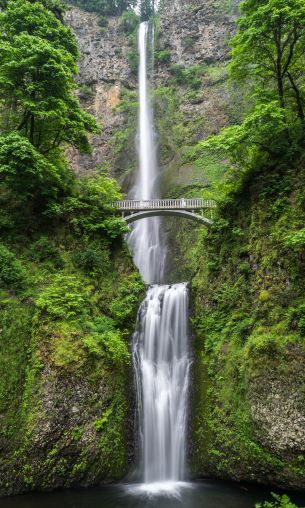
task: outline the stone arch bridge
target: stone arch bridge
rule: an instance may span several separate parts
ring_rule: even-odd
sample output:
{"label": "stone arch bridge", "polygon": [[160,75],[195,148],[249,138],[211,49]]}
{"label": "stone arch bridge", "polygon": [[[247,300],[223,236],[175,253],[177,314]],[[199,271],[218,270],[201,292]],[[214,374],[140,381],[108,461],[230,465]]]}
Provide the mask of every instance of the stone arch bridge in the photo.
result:
{"label": "stone arch bridge", "polygon": [[[113,207],[117,209],[128,224],[141,219],[157,216],[174,216],[189,219],[200,222],[208,226],[213,225],[212,212],[217,206],[215,201],[196,198],[197,199],[185,199],[163,199],[141,200],[125,200],[113,202]],[[206,212],[209,212],[210,218],[206,217]]]}

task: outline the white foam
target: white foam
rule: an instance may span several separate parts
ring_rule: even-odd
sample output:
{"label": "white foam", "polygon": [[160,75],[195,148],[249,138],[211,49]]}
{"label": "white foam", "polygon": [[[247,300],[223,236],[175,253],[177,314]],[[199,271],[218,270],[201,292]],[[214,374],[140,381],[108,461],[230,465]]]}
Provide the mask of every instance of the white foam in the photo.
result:
{"label": "white foam", "polygon": [[163,482],[159,482],[136,484],[133,485],[129,484],[126,488],[127,492],[134,495],[145,495],[149,497],[158,496],[167,496],[172,497],[179,498],[181,494],[181,490],[188,488],[188,489],[193,488],[193,484],[187,482],[165,481]]}

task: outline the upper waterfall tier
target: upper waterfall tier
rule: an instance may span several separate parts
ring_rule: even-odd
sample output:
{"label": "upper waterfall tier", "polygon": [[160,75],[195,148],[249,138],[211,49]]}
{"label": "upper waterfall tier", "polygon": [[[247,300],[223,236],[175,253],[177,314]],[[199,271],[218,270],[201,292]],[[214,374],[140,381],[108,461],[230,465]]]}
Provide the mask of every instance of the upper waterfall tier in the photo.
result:
{"label": "upper waterfall tier", "polygon": [[[150,27],[148,22],[144,22],[140,24],[138,37],[139,57],[139,110],[138,133],[139,147],[138,145],[139,161],[139,169],[137,175],[136,183],[131,193],[132,199],[151,199],[155,197],[159,197],[159,192],[157,184],[159,172],[156,155],[155,136],[153,121],[153,111],[149,95],[148,64],[149,60],[149,51],[153,53],[154,37],[154,29]],[[162,282],[163,277],[165,254],[165,248],[162,241],[161,222],[160,218],[151,218],[149,219],[144,219],[135,224],[128,239],[131,248],[134,254],[134,260],[140,271],[145,281],[150,284]]]}

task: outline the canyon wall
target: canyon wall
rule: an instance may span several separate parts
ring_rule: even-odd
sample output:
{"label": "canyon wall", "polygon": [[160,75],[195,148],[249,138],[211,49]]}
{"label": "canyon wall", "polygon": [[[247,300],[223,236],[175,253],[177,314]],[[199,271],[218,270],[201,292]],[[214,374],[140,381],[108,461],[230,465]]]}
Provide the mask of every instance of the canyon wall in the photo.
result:
{"label": "canyon wall", "polygon": [[[169,244],[168,281],[190,280],[192,294],[191,321],[193,334],[194,360],[192,402],[190,410],[189,463],[194,477],[213,477],[265,483],[294,488],[305,488],[304,311],[304,252],[286,248],[283,238],[303,220],[304,162],[299,171],[287,171],[279,176],[275,171],[253,176],[244,192],[235,196],[215,214],[215,224],[209,232],[185,220],[167,219],[164,224]],[[136,310],[143,295],[143,289],[125,247],[95,244],[84,250],[90,262],[95,255],[102,265],[101,274],[77,268],[82,285],[75,283],[75,257],[84,251],[83,240],[63,239],[59,230],[55,241],[61,265],[53,266],[54,273],[63,265],[66,272],[48,283],[44,297],[54,302],[65,284],[83,296],[85,303],[77,312],[87,312],[96,329],[86,323],[66,322],[47,312],[38,312],[31,298],[25,300],[11,299],[8,308],[1,315],[2,364],[0,400],[2,404],[0,442],[0,494],[15,494],[26,491],[93,484],[121,479],[134,465],[135,451],[131,367],[125,352],[134,326]],[[164,0],[156,25],[153,80],[156,127],[159,148],[160,184],[164,197],[201,197],[218,198],[219,184],[224,180],[228,165],[224,157],[202,153],[197,143],[240,119],[246,107],[243,91],[228,81],[229,40],[236,28],[237,2]],[[92,137],[92,155],[81,155],[71,148],[68,153],[76,174],[88,174],[95,171],[115,176],[127,192],[131,188],[136,167],[137,85],[136,25],[127,28],[122,19],[113,17],[102,20],[97,15],[72,8],[66,13],[66,20],[77,35],[80,52],[78,81],[80,85],[79,95],[85,108],[96,116],[101,126],[100,133]],[[105,326],[115,337],[125,362],[107,352],[107,335],[103,346],[96,342],[97,334],[105,332]],[[51,267],[32,263],[33,251],[25,252],[26,266],[34,279],[40,281]],[[281,195],[274,193],[274,180],[286,186]]]}

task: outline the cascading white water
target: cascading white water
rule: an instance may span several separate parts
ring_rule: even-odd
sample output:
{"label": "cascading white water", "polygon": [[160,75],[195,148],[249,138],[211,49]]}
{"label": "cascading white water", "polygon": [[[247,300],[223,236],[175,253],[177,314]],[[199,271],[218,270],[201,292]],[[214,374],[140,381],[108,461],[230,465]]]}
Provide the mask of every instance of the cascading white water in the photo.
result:
{"label": "cascading white water", "polygon": [[[188,292],[187,285],[182,283],[173,285],[154,285],[149,288],[147,295],[139,310],[137,328],[133,338],[133,355],[136,379],[139,413],[139,423],[141,439],[141,454],[143,473],[143,488],[159,492],[164,490],[164,485],[174,485],[183,479],[185,466],[185,445],[188,385],[190,364],[188,348],[187,326],[188,308]],[[139,172],[131,197],[144,200],[159,197],[158,180],[158,171],[153,123],[153,114],[149,94],[148,68],[149,34],[153,37],[153,31],[149,31],[149,24],[145,22],[140,24],[138,37],[140,62],[139,67]],[[146,282],[150,284],[159,284],[163,282],[164,262],[166,250],[162,239],[160,218],[151,218],[138,221],[129,236],[128,241],[134,253],[134,260]]]}
{"label": "cascading white water", "polygon": [[165,285],[150,287],[138,314],[138,330],[134,333],[133,352],[136,373],[139,407],[144,482],[148,483],[169,481],[174,483],[183,479],[185,467],[185,446],[188,386],[190,362],[188,348],[187,322],[188,314],[188,292],[186,284],[176,284],[171,286]]}
{"label": "cascading white water", "polygon": [[[155,141],[155,134],[153,126],[153,112],[149,95],[148,66],[148,56],[149,42],[148,37],[150,32],[148,22],[140,23],[138,39],[140,61],[139,66],[139,123],[138,128],[139,150],[139,169],[136,183],[131,193],[133,199],[147,200],[158,197],[158,170]],[[134,260],[140,271],[145,281],[149,284],[161,282],[163,277],[165,253],[161,232],[161,221],[157,216],[156,218],[144,219],[135,223],[128,239],[128,242],[134,254]],[[153,28],[151,34],[153,42]]]}

